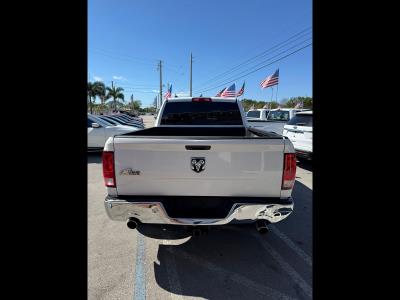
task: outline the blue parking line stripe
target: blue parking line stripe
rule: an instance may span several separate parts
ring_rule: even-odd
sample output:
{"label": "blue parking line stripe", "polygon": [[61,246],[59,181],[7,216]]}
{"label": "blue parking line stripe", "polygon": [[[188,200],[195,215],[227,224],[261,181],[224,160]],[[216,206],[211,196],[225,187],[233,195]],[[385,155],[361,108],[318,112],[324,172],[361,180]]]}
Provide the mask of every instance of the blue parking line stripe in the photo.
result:
{"label": "blue parking line stripe", "polygon": [[138,235],[137,240],[136,263],[135,266],[135,277],[134,296],[134,300],[145,300],[146,298],[146,285],[144,265],[145,255],[145,241],[143,235],[141,235],[138,231],[137,234]]}

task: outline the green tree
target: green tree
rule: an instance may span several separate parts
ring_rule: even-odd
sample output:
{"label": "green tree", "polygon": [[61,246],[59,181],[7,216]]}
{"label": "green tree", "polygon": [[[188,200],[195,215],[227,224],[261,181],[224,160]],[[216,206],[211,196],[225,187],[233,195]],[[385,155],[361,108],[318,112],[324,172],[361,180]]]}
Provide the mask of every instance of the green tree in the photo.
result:
{"label": "green tree", "polygon": [[97,95],[100,99],[100,103],[99,110],[104,109],[106,98],[106,88],[104,83],[102,82],[98,82],[97,87]]}
{"label": "green tree", "polygon": [[312,109],[312,98],[310,97],[292,97],[286,102],[285,107],[289,108],[293,108],[299,103],[303,105],[303,108]]}
{"label": "green tree", "polygon": [[114,106],[114,110],[117,110],[117,103],[120,104],[121,104],[121,102],[117,100],[122,100],[122,102],[126,102],[124,100],[124,94],[122,93],[124,89],[120,87],[116,87],[112,86],[114,87],[107,87],[106,90],[107,90],[106,99],[108,99],[108,100],[112,98]]}
{"label": "green tree", "polygon": [[96,96],[98,96],[100,97],[105,94],[105,87],[104,83],[99,81],[94,81],[96,82],[88,82],[87,87],[87,92],[89,100],[90,109],[90,113],[94,112],[93,111],[93,105],[95,101]]}
{"label": "green tree", "polygon": [[280,105],[278,102],[274,101],[268,103],[271,104],[269,106],[271,109],[275,109],[279,107]]}
{"label": "green tree", "polygon": [[135,100],[133,101],[132,102],[132,109],[136,111],[139,111],[140,107],[141,109],[142,104],[140,100]]}
{"label": "green tree", "polygon": [[303,104],[303,108],[312,109],[313,107],[313,99],[309,97],[305,97]]}

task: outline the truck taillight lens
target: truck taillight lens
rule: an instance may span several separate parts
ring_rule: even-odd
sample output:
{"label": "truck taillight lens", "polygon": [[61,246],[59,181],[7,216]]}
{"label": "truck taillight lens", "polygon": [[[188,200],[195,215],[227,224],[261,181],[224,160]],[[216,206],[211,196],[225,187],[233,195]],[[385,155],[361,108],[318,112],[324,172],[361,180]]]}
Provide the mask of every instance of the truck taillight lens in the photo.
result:
{"label": "truck taillight lens", "polygon": [[103,167],[103,175],[106,187],[115,187],[115,178],[114,159],[114,152],[108,151],[103,151],[102,159]]}
{"label": "truck taillight lens", "polygon": [[282,181],[282,185],[281,189],[283,190],[287,190],[292,189],[295,181],[296,169],[296,155],[293,153],[285,153],[284,155],[283,176]]}

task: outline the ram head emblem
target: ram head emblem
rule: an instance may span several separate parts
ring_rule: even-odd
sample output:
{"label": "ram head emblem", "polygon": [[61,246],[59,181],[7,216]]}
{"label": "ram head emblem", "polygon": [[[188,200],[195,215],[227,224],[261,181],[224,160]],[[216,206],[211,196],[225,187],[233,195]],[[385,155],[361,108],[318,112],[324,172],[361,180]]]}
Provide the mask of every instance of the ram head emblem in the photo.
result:
{"label": "ram head emblem", "polygon": [[191,160],[191,168],[194,172],[199,173],[203,171],[204,171],[205,167],[205,158],[203,157],[192,157]]}

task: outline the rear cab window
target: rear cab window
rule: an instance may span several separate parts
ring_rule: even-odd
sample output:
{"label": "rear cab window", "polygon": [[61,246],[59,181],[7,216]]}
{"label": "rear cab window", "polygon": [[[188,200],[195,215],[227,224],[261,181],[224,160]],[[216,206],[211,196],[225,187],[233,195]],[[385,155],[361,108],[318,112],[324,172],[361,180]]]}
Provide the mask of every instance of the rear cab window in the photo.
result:
{"label": "rear cab window", "polygon": [[258,118],[260,117],[260,111],[256,111],[255,110],[251,111],[248,111],[247,113],[247,117]]}
{"label": "rear cab window", "polygon": [[304,126],[308,126],[312,127],[312,114],[297,114],[286,124],[291,125]]}
{"label": "rear cab window", "polygon": [[160,125],[243,125],[241,113],[237,102],[222,102],[217,101],[203,102],[177,102],[171,101],[166,103],[165,107],[162,113]]}
{"label": "rear cab window", "polygon": [[276,111],[270,111],[267,118],[267,121],[278,121],[285,122],[289,121],[289,111],[282,111],[278,110]]}

